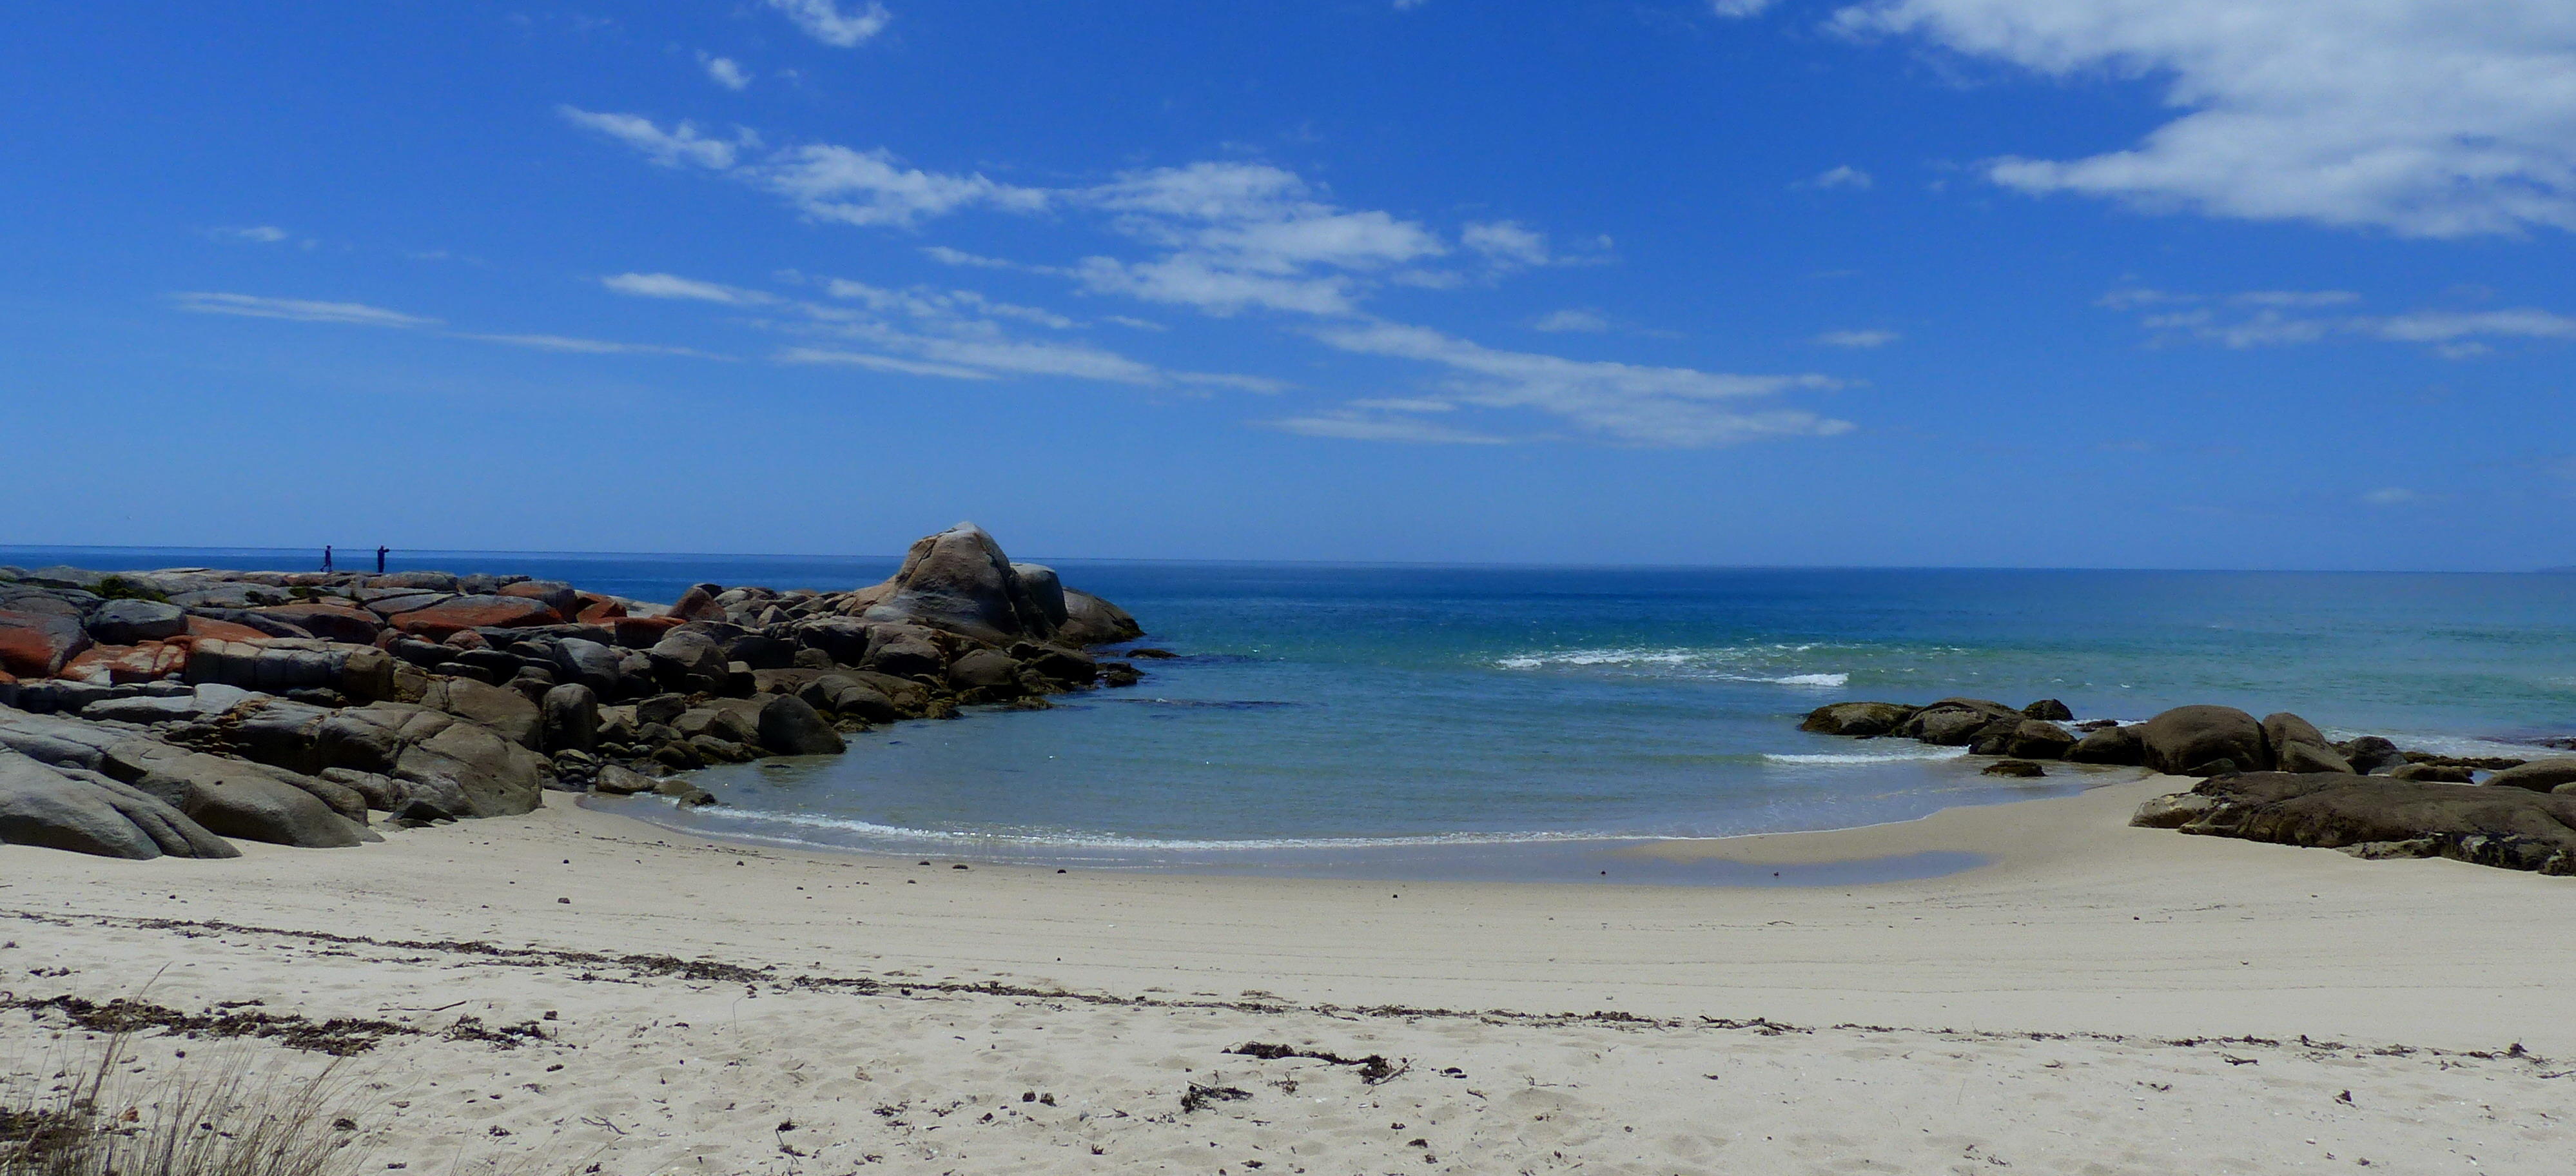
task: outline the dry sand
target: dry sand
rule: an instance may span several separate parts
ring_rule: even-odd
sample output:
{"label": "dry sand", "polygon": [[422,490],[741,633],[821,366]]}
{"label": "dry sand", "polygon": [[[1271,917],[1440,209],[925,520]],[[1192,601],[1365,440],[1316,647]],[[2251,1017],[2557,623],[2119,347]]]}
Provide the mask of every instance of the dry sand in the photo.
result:
{"label": "dry sand", "polygon": [[[1870,829],[1667,844],[1651,851],[1783,864],[1943,849],[1989,854],[1994,864],[1944,879],[1827,889],[1380,883],[1073,873],[780,852],[701,842],[552,797],[543,813],[412,832],[354,851],[300,851],[248,845],[241,861],[129,863],[0,846],[0,987],[20,1002],[133,996],[191,1014],[227,1002],[277,1018],[365,1018],[341,1038],[376,1042],[337,1070],[371,1170],[647,1173],[1032,1172],[1919,1172],[2176,1173],[2345,1171],[2563,1173],[2576,1169],[2576,882],[2436,861],[2387,862],[2124,827],[2135,803],[2176,783],[2153,780]],[[0,1013],[0,1060],[11,1082],[41,1082],[81,1039],[59,1003]],[[185,1050],[300,1077],[325,1059],[274,1036],[217,1043],[151,1032],[130,1044],[142,1082]],[[1250,1042],[1387,1061],[1388,1077],[1329,1060],[1227,1053]]]}

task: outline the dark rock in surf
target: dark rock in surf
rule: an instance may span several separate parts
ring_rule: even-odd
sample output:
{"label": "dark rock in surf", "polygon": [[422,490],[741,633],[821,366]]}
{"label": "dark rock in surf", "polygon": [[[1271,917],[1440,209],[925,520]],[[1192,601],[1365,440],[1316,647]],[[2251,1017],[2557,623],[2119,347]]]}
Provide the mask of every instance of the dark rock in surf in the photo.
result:
{"label": "dark rock in surf", "polygon": [[2138,725],[2113,725],[2088,732],[2069,749],[2063,758],[2070,762],[2104,765],[2137,766],[2144,762],[2144,746]]}
{"label": "dark rock in surf", "polygon": [[1812,710],[1800,725],[1800,730],[1829,735],[1865,738],[1888,735],[1913,715],[1915,708],[1893,703],[1864,701],[1829,704]]}
{"label": "dark rock in surf", "polygon": [[2268,771],[2273,761],[2260,722],[2240,709],[2212,705],[2194,705],[2170,709],[2148,720],[2141,729],[2145,766],[2164,774],[2209,776],[2227,772]]}

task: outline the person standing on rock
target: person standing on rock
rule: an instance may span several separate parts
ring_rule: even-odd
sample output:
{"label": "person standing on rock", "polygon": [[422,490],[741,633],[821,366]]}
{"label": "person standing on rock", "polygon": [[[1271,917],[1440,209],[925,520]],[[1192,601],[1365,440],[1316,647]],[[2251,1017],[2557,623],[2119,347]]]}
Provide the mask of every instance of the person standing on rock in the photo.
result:
{"label": "person standing on rock", "polygon": [[380,545],[376,550],[376,573],[381,576],[386,570],[386,559],[389,549]]}
{"label": "person standing on rock", "polygon": [[333,550],[330,545],[326,545],[323,554],[321,572],[329,573],[334,571],[333,560]]}

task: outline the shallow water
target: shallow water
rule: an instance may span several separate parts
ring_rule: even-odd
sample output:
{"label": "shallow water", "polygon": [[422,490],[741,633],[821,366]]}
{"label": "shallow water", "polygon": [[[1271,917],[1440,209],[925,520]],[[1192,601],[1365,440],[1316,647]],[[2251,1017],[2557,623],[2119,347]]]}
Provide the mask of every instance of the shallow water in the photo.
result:
{"label": "shallow water", "polygon": [[[1557,872],[1607,840],[1845,827],[1918,817],[1938,808],[2062,794],[2135,774],[2054,767],[2042,781],[1988,779],[1954,749],[1812,736],[1794,729],[1804,711],[1830,700],[1978,695],[2015,704],[2054,696],[2083,716],[2135,720],[2185,702],[2297,711],[2333,733],[2383,732],[2415,747],[2511,751],[2515,742],[2576,729],[2576,576],[1779,569],[1556,569],[1056,561],[1067,582],[1126,605],[1176,660],[1140,660],[1142,687],[1069,696],[1048,712],[982,711],[954,723],[907,723],[854,737],[847,757],[721,767],[698,778],[726,807],[667,819],[718,834],[956,858],[1220,870],[1379,870],[1410,877],[1502,858]],[[883,578],[895,560],[428,552],[393,566],[530,573],[667,601],[694,580],[840,589]],[[279,553],[0,549],[0,562],[125,567],[277,564]]]}

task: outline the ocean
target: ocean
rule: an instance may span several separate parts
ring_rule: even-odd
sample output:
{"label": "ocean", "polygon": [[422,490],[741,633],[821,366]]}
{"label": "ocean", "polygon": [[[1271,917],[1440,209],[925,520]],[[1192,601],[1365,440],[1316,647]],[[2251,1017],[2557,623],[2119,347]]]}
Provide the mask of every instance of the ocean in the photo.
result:
{"label": "ocean", "polygon": [[[1857,569],[1566,568],[1056,561],[1064,580],[1132,611],[1170,660],[1141,660],[1142,686],[1062,696],[1051,711],[973,710],[961,721],[900,724],[855,736],[847,756],[718,767],[696,777],[725,804],[683,814],[646,800],[622,802],[638,815],[697,832],[777,843],[1037,865],[1386,876],[1592,875],[1602,849],[1643,839],[1848,827],[1909,819],[1943,808],[2064,794],[2139,773],[2054,765],[2042,780],[1989,779],[1955,749],[1808,735],[1795,729],[1805,711],[1830,701],[1974,695],[2018,704],[2055,697],[2082,718],[2141,719],[2169,706],[2203,702],[2301,713],[2335,736],[2372,732],[2435,751],[2536,755],[2531,740],[2576,733],[2576,578],[2564,575]],[[671,600],[693,581],[839,589],[883,579],[896,559],[436,552],[401,554],[392,567],[524,573],[645,599]],[[0,563],[116,568],[311,565],[313,552],[0,547]],[[1877,865],[1877,877],[1938,872],[1960,864],[1933,856]],[[1604,880],[1709,880],[1642,876],[1637,866]],[[1836,880],[1813,869],[1781,883]]]}

